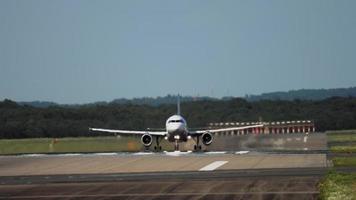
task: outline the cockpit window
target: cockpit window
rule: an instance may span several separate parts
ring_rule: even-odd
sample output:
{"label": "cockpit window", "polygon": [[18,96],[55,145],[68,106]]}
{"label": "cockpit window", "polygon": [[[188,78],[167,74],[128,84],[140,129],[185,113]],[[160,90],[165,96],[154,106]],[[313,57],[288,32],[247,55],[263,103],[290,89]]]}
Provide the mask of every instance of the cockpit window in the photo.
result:
{"label": "cockpit window", "polygon": [[183,123],[183,120],[169,120],[168,123]]}

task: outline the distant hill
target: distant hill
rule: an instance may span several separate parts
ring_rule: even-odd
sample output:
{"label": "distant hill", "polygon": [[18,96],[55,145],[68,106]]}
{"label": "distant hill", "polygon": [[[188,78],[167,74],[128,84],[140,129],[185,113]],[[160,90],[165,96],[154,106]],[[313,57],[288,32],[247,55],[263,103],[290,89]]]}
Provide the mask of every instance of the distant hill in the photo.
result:
{"label": "distant hill", "polygon": [[27,105],[38,108],[46,108],[52,106],[59,106],[59,104],[53,102],[43,101],[31,101],[29,102],[16,102],[20,105]]}
{"label": "distant hill", "polygon": [[[16,102],[20,105],[25,105],[32,106],[38,108],[45,108],[53,106],[66,107],[92,106],[93,105],[104,105],[117,104],[124,105],[122,104],[143,105],[158,106],[164,104],[176,104],[177,102],[177,95],[166,95],[168,96],[160,97],[145,97],[129,99],[123,98],[114,99],[114,100],[109,102],[103,101],[86,104],[59,104],[54,102],[42,101],[40,101]],[[229,100],[234,97],[225,97],[221,99],[217,98],[210,97],[204,96],[200,97],[184,96],[179,98],[181,102],[188,102],[201,101],[203,100],[210,101]]]}
{"label": "distant hill", "polygon": [[[121,99],[116,99],[110,102],[112,104],[128,104],[141,105],[145,105],[158,106],[164,104],[176,104],[178,96],[176,95],[168,95],[164,97],[157,97],[155,98],[151,97],[147,97],[130,99],[120,98]],[[183,102],[201,101],[203,100],[216,101],[221,100],[221,99],[204,96],[205,97],[203,97],[202,97],[182,96],[184,97],[180,97],[180,101]]]}
{"label": "distant hill", "polygon": [[[246,95],[244,98],[248,101],[273,100],[284,100],[291,101],[296,99],[303,100],[323,100],[332,97],[356,97],[356,87],[352,87],[348,88],[324,89],[309,89],[291,90],[287,92],[277,92],[263,93],[259,95]],[[53,102],[43,101],[21,102],[17,102],[21,105],[27,105],[39,108],[45,108],[53,106],[68,107],[77,107],[85,105],[87,106],[96,105],[122,104],[143,105],[158,106],[164,104],[176,104],[177,99],[177,95],[169,95],[162,97],[146,97],[129,99],[123,98],[115,99],[110,102],[101,101],[88,104],[60,104]],[[225,101],[230,100],[235,97],[230,97],[216,98],[204,96],[200,97],[185,96],[181,97],[181,102],[190,102],[206,100],[207,101]]]}
{"label": "distant hill", "polygon": [[321,100],[326,99],[332,97],[356,97],[356,87],[349,87],[351,88],[347,88],[325,89],[309,89],[291,90],[287,92],[279,92],[263,93],[260,95],[246,95],[245,99],[249,101],[270,100],[285,100],[289,101],[297,99],[302,100]]}

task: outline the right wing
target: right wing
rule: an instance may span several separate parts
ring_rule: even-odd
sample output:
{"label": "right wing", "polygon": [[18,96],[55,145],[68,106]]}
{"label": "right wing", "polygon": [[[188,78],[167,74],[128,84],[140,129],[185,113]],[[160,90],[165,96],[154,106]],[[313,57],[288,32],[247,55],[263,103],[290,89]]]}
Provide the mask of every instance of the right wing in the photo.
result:
{"label": "right wing", "polygon": [[120,134],[125,135],[142,135],[147,134],[159,136],[164,136],[168,133],[164,131],[140,131],[122,130],[107,129],[97,128],[89,128],[89,131],[101,132],[112,133]]}
{"label": "right wing", "polygon": [[246,129],[253,128],[263,127],[265,125],[261,124],[257,124],[257,125],[244,126],[240,127],[231,127],[215,129],[200,130],[189,132],[191,136],[198,135],[202,135],[202,134],[207,132],[212,133],[216,133],[230,131],[242,130]]}

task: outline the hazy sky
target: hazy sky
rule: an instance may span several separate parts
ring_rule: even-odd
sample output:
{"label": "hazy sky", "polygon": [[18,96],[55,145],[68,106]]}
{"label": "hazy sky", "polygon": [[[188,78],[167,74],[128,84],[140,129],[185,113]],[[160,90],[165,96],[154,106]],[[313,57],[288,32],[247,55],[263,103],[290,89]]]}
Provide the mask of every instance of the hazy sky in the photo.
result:
{"label": "hazy sky", "polygon": [[81,103],[125,97],[160,96],[179,93],[184,95],[237,96],[273,91],[307,88],[330,88],[356,86],[356,0],[288,0],[272,1],[234,0],[230,1],[216,0],[212,1],[182,0],[172,1],[168,0],[154,1],[140,0],[90,1],[70,0],[66,1],[0,0],[0,99],[8,98],[19,101],[38,100],[47,100],[62,103]]}

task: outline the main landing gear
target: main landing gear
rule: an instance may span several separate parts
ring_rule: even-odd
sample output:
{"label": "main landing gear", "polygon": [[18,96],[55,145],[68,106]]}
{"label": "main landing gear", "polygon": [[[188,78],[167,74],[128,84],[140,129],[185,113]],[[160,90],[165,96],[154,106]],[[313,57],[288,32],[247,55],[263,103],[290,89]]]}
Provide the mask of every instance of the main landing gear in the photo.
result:
{"label": "main landing gear", "polygon": [[156,136],[156,146],[154,146],[154,150],[157,151],[161,151],[162,150],[162,146],[160,146],[160,141],[163,139],[158,136]]}
{"label": "main landing gear", "polygon": [[203,148],[201,147],[203,146],[199,145],[199,141],[200,137],[198,135],[196,138],[196,144],[194,146],[194,150],[197,151],[201,150]]}
{"label": "main landing gear", "polygon": [[154,146],[154,150],[157,151],[161,151],[162,149],[162,147],[160,146]]}

